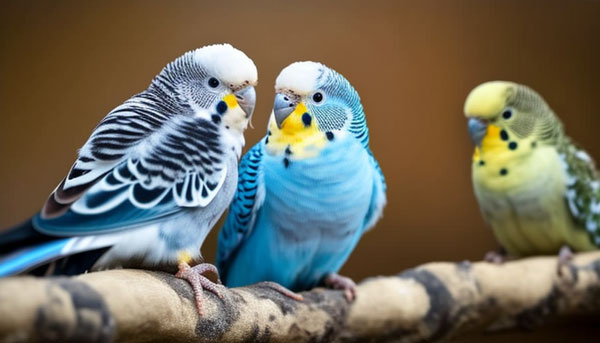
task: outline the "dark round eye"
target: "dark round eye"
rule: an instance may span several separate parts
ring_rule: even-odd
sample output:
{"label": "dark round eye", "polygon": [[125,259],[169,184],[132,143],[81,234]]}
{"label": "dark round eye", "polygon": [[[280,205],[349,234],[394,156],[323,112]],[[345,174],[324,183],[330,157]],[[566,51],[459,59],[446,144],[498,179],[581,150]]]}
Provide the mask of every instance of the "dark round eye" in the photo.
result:
{"label": "dark round eye", "polygon": [[218,87],[220,83],[219,82],[216,78],[212,77],[208,80],[208,82],[209,86],[213,88],[214,88]]}
{"label": "dark round eye", "polygon": [[512,117],[512,111],[510,110],[506,110],[502,113],[502,117],[505,119],[508,119]]}
{"label": "dark round eye", "polygon": [[318,92],[314,94],[312,98],[314,102],[318,103],[322,101],[323,100],[323,96],[322,93]]}

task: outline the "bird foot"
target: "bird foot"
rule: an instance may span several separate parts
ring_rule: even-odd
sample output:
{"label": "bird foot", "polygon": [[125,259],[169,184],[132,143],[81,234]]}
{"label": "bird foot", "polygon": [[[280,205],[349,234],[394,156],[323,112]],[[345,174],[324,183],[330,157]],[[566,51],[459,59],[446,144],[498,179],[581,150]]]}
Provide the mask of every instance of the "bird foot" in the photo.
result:
{"label": "bird foot", "polygon": [[303,301],[303,296],[288,289],[277,283],[269,281],[265,281],[260,283],[260,285],[265,286],[274,290],[287,297],[299,302]]}
{"label": "bird foot", "polygon": [[[178,278],[185,280],[191,285],[194,295],[197,309],[200,316],[203,314],[203,291],[206,290],[214,294],[221,299],[224,298],[218,288],[223,287],[219,278],[218,270],[213,264],[203,263],[190,267],[187,262],[182,262],[178,265],[179,269],[175,276]],[[207,272],[214,272],[217,276],[217,284],[211,281],[203,274]]]}
{"label": "bird foot", "polygon": [[498,251],[490,251],[486,253],[484,257],[484,261],[495,264],[502,264],[508,260],[508,255],[502,250]]}
{"label": "bird foot", "polygon": [[558,256],[557,269],[557,273],[559,277],[560,277],[564,276],[563,272],[563,268],[569,268],[572,262],[574,256],[573,252],[569,246],[565,245],[563,245],[560,250]]}
{"label": "bird foot", "polygon": [[325,286],[332,289],[339,290],[343,290],[345,298],[348,302],[352,302],[356,297],[356,283],[350,278],[342,276],[336,273],[330,273],[325,277],[324,282]]}

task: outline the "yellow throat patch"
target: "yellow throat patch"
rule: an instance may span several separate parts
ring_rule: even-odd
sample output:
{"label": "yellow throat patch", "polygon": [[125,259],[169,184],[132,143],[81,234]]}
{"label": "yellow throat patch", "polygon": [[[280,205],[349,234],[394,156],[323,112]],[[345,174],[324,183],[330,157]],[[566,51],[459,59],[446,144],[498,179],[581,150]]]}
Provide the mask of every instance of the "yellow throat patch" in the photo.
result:
{"label": "yellow throat patch", "polygon": [[273,155],[288,154],[293,159],[302,159],[316,156],[321,149],[325,146],[327,139],[324,133],[319,130],[317,121],[308,111],[305,105],[301,102],[296,107],[292,113],[282,122],[280,130],[272,114],[269,124],[269,135],[267,139],[266,146],[268,152]]}
{"label": "yellow throat patch", "polygon": [[481,143],[481,147],[475,147],[473,158],[475,160],[479,160],[480,156],[486,154],[495,152],[500,154],[503,150],[507,150],[506,143],[501,138],[501,128],[495,125],[490,124],[487,129],[487,132],[483,139]]}
{"label": "yellow throat patch", "polygon": [[247,128],[249,119],[246,117],[246,113],[239,106],[238,102],[234,94],[228,94],[221,99],[227,106],[227,110],[223,116],[222,119],[225,124],[231,128],[239,132],[243,132]]}
{"label": "yellow throat patch", "polygon": [[541,156],[543,146],[538,146],[534,136],[523,138],[518,138],[509,130],[490,124],[480,146],[475,148],[472,167],[473,179],[476,185],[484,186],[489,189],[493,189],[497,191],[511,188],[520,185],[525,180],[529,180],[531,176],[530,174],[539,172],[538,168],[531,167],[529,162],[534,161],[535,156]]}
{"label": "yellow throat patch", "polygon": [[222,100],[227,104],[228,108],[233,108],[239,105],[238,104],[236,97],[232,94],[229,94],[224,97],[223,98]]}

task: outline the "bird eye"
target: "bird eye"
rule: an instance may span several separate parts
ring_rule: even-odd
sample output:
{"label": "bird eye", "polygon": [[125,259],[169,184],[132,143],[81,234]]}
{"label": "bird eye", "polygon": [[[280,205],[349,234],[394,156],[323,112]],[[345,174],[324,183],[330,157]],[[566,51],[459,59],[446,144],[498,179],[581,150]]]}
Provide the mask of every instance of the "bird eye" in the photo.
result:
{"label": "bird eye", "polygon": [[213,88],[214,88],[218,87],[220,83],[219,82],[216,78],[212,77],[208,80],[208,82],[209,86]]}
{"label": "bird eye", "polygon": [[312,97],[313,101],[316,103],[320,103],[323,99],[323,94],[320,92],[316,92]]}
{"label": "bird eye", "polygon": [[502,114],[502,117],[505,119],[510,119],[512,116],[512,111],[509,109],[505,110]]}

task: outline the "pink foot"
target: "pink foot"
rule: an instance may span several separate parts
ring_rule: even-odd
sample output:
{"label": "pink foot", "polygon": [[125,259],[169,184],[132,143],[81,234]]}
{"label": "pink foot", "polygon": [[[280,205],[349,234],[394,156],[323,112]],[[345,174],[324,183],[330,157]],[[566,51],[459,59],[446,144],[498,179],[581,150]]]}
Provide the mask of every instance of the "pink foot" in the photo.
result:
{"label": "pink foot", "polygon": [[563,276],[563,272],[562,271],[563,267],[569,267],[572,261],[574,256],[573,252],[569,246],[565,245],[563,245],[560,250],[558,255],[557,272],[558,276]]}
{"label": "pink foot", "polygon": [[342,276],[336,273],[329,273],[324,280],[324,284],[329,288],[339,290],[344,290],[344,295],[348,302],[352,302],[356,297],[356,286],[355,282],[351,279],[347,277]]}
{"label": "pink foot", "polygon": [[[200,316],[203,314],[202,308],[203,300],[203,290],[211,291],[221,299],[223,297],[218,288],[221,283],[220,279],[218,277],[218,270],[214,265],[206,263],[201,263],[191,268],[186,262],[181,262],[179,265],[179,271],[174,275],[178,278],[185,280],[191,285],[194,295],[197,309]],[[211,281],[202,274],[207,272],[214,272],[217,276],[217,284]]]}
{"label": "pink foot", "polygon": [[485,254],[484,259],[487,262],[495,264],[502,264],[508,260],[508,257],[506,253],[502,248],[500,251],[490,251]]}
{"label": "pink foot", "polygon": [[303,301],[303,296],[288,289],[277,283],[269,281],[265,281],[260,283],[260,284],[272,289],[278,292],[287,297],[297,301]]}

